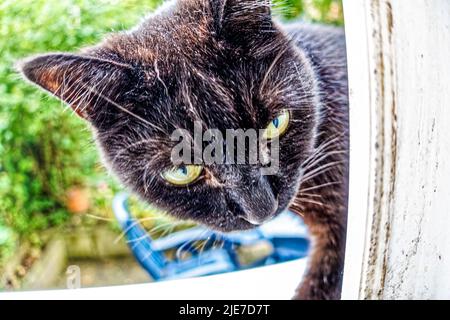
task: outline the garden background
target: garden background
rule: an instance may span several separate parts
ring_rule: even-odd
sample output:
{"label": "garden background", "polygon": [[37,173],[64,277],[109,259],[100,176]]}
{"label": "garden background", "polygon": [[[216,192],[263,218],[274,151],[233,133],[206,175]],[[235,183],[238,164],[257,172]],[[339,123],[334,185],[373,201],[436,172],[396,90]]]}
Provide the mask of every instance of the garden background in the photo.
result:
{"label": "garden background", "polygon": [[[122,30],[133,26],[140,21],[145,14],[155,9],[162,0],[22,0],[3,0],[0,4],[0,276],[4,271],[3,266],[26,244],[32,258],[38,259],[49,233],[65,233],[82,228],[96,228],[100,225],[106,225],[117,232],[117,228],[112,221],[111,200],[120,187],[101,165],[87,125],[57,100],[23,81],[13,67],[17,60],[34,54],[56,51],[76,51],[82,47],[94,44],[109,32]],[[282,19],[288,20],[296,18],[339,25],[343,23],[341,2],[336,0],[277,0],[277,11]],[[146,216],[159,214],[157,209],[136,204],[136,214]],[[160,233],[167,227],[165,217],[148,221],[145,227],[152,230],[160,223]],[[21,261],[14,271],[19,279],[29,266]],[[20,282],[6,284],[3,280],[0,285],[20,288]]]}

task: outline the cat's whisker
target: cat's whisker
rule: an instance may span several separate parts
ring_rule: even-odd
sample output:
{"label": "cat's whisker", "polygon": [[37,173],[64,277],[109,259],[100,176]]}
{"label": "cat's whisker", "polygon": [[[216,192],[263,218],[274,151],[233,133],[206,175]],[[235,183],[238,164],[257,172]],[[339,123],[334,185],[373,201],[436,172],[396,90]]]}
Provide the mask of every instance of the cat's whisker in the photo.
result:
{"label": "cat's whisker", "polygon": [[211,246],[211,249],[216,249],[216,244],[221,242],[216,238],[215,238]]}
{"label": "cat's whisker", "polygon": [[169,226],[175,225],[178,226],[184,224],[184,222],[175,223],[171,222],[164,224],[155,227],[149,230],[148,230],[146,234],[138,238],[126,241],[128,242],[126,243],[133,243],[142,241],[142,240],[147,238],[150,237],[151,234],[156,232]]}
{"label": "cat's whisker", "polygon": [[[221,241],[221,245],[220,245],[219,249],[223,249],[225,245],[225,241]],[[234,250],[234,246],[233,244],[233,248]]]}
{"label": "cat's whisker", "polygon": [[164,223],[158,226],[156,226],[147,231],[147,232],[151,234],[155,232],[168,227],[172,227],[174,228],[184,224],[186,223],[183,221],[175,221],[177,222],[169,221],[171,222]]}
{"label": "cat's whisker", "polygon": [[170,226],[164,231],[163,232],[161,236],[162,237],[163,237],[174,232],[175,228],[179,226],[177,225],[173,224]]}
{"label": "cat's whisker", "polygon": [[[154,231],[158,231],[160,229],[167,227],[168,224],[164,224],[166,225],[161,225],[152,229],[149,231],[144,235],[138,238],[132,239],[133,240],[128,240],[127,243],[130,244],[138,243],[144,240],[145,239],[149,238],[151,235],[149,234],[156,232]],[[172,228],[174,228],[173,226]]]}
{"label": "cat's whisker", "polygon": [[148,186],[149,184],[147,182],[148,176],[148,172],[149,164],[146,164],[144,168],[143,176],[144,190],[145,194],[149,193],[148,192]]}
{"label": "cat's whisker", "polygon": [[120,110],[130,115],[145,124],[154,129],[158,131],[161,129],[152,123],[143,118],[129,110],[122,106],[117,103],[106,96],[98,93],[96,90],[89,88],[86,89],[90,91],[94,94],[98,95],[103,99]]}
{"label": "cat's whisker", "polygon": [[[128,240],[127,243],[133,243],[140,242],[145,239],[149,237],[150,237],[151,233],[153,233],[168,226],[173,224],[177,224],[178,223],[169,222],[155,227],[148,231],[147,232],[146,234],[138,238],[132,239],[133,240]],[[184,222],[179,222],[178,225],[183,223]]]}
{"label": "cat's whisker", "polygon": [[318,169],[313,170],[306,175],[302,177],[302,183],[304,183],[314,178],[327,172],[344,163],[346,162],[344,161],[333,161],[335,162],[328,163],[324,165],[317,168]]}
{"label": "cat's whisker", "polygon": [[144,240],[145,239],[149,238],[149,236],[150,235],[146,234],[142,236],[131,240],[127,240],[126,243],[129,244],[135,244],[140,242]]}
{"label": "cat's whisker", "polygon": [[85,216],[96,220],[103,221],[112,222],[110,221],[115,221],[115,220],[111,218],[107,218],[96,215],[90,214],[85,214]]}
{"label": "cat's whisker", "polygon": [[304,199],[298,199],[298,203],[297,204],[301,206],[302,203],[307,203],[316,205],[324,207],[327,207],[328,205],[322,202],[313,200],[312,199],[308,199],[302,198]]}
{"label": "cat's whisker", "polygon": [[315,198],[323,198],[323,196],[318,194],[314,194],[308,193],[300,192],[298,193],[301,197],[303,196]]}
{"label": "cat's whisker", "polygon": [[348,152],[344,150],[338,150],[336,151],[332,151],[324,153],[321,157],[308,164],[306,167],[303,167],[304,171],[307,172],[310,170],[316,168],[314,167],[321,163],[326,159],[330,157],[336,155],[340,155],[345,154]]}
{"label": "cat's whisker", "polygon": [[[345,154],[347,152],[344,150],[333,150],[333,149],[329,151],[328,150],[324,150],[315,156],[313,160],[308,161],[307,165],[302,164],[302,168],[303,168],[305,174],[307,174],[313,170],[314,170],[325,162],[326,163],[332,161],[333,161],[334,156],[339,155]],[[337,157],[338,159],[343,158],[341,157]]]}
{"label": "cat's whisker", "polygon": [[[191,245],[191,242],[188,240],[177,249],[176,254],[177,257],[181,256],[181,253],[184,248],[188,245]],[[209,231],[205,229],[205,230],[202,231],[198,237],[200,238],[204,237],[202,236],[208,232]],[[194,242],[194,249],[198,251],[198,249],[199,248],[195,247],[195,243]]]}
{"label": "cat's whisker", "polygon": [[327,152],[323,150],[323,147],[319,146],[319,147],[315,149],[313,153],[306,159],[301,163],[302,168],[304,168],[308,167],[310,163],[314,161],[324,153],[322,152]]}
{"label": "cat's whisker", "polygon": [[304,208],[300,206],[296,203],[295,204],[294,202],[290,204],[289,209],[300,216],[300,217],[304,218],[304,212],[303,214]]}
{"label": "cat's whisker", "polygon": [[338,142],[340,138],[340,135],[338,135],[326,140],[320,145],[315,150],[302,164],[302,167],[306,167],[308,166],[310,162],[314,161],[319,157],[325,152],[327,152],[328,148],[333,147],[334,147],[334,143]]}
{"label": "cat's whisker", "polygon": [[119,242],[126,234],[127,232],[138,224],[142,222],[157,220],[161,219],[161,217],[146,217],[148,218],[143,218],[134,220],[132,224],[130,225],[124,230],[121,233],[114,241],[115,244]]}
{"label": "cat's whisker", "polygon": [[315,185],[315,186],[302,189],[299,190],[299,193],[311,191],[323,188],[328,186],[332,186],[337,185],[342,183],[338,181],[333,181],[335,182],[330,182],[318,185]]}
{"label": "cat's whisker", "polygon": [[199,252],[199,256],[201,256],[203,254],[206,247],[206,246],[211,238],[211,235],[209,236],[208,237],[205,241],[204,240],[202,246],[200,248]]}

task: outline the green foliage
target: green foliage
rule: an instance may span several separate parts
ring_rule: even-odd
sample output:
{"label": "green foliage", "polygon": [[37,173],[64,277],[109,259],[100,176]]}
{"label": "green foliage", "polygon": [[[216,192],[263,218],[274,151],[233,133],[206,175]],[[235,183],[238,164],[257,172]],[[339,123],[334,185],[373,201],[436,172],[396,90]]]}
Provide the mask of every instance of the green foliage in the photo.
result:
{"label": "green foliage", "polygon": [[[114,184],[101,167],[86,123],[74,116],[71,110],[63,106],[60,102],[23,81],[14,69],[14,65],[17,60],[34,54],[55,51],[76,51],[81,47],[96,43],[107,33],[128,28],[136,24],[144,14],[154,9],[163,0],[20,0],[1,0],[0,5],[0,224],[21,235],[36,235],[36,231],[63,224],[69,217],[65,203],[66,191],[75,186],[87,187],[92,198],[90,213],[101,216],[103,211],[108,211],[115,189]],[[312,21],[318,20],[336,24],[342,24],[342,8],[340,2],[335,0],[278,0],[278,7],[287,19],[299,16]],[[14,240],[8,240],[9,248]]]}
{"label": "green foliage", "polygon": [[13,231],[0,223],[0,266],[1,266],[5,259],[11,254],[12,254],[15,247],[17,238]]}
{"label": "green foliage", "polygon": [[304,20],[308,21],[325,23],[337,25],[343,25],[343,12],[341,0],[274,0],[275,7],[282,15],[288,19],[298,18],[299,17]]}
{"label": "green foliage", "polygon": [[65,191],[72,186],[89,184],[95,177],[104,174],[98,163],[97,156],[85,123],[73,116],[71,111],[63,107],[60,102],[28,84],[22,81],[14,69],[14,64],[17,60],[33,54],[52,51],[73,51],[100,40],[105,33],[130,27],[138,21],[144,12],[148,12],[154,8],[158,1],[142,1],[134,0],[106,2],[79,0],[51,1],[43,0],[15,1],[7,0],[0,3],[0,50],[1,54],[0,75],[0,219],[19,233],[25,233],[62,223],[68,216],[65,209]]}

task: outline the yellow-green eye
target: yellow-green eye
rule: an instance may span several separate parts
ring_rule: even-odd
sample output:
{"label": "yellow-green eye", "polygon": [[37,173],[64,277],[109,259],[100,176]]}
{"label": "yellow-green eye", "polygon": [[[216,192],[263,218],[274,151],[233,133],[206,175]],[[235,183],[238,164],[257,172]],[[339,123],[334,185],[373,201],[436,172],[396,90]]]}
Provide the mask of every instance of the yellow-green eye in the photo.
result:
{"label": "yellow-green eye", "polygon": [[161,174],[161,175],[165,180],[174,185],[181,186],[187,185],[197,180],[197,179],[201,174],[203,169],[202,166],[194,165],[185,165],[169,170],[168,170]]}
{"label": "yellow-green eye", "polygon": [[263,138],[267,140],[275,139],[285,133],[288,127],[290,118],[289,112],[285,110],[274,119],[271,122],[265,130],[264,133]]}

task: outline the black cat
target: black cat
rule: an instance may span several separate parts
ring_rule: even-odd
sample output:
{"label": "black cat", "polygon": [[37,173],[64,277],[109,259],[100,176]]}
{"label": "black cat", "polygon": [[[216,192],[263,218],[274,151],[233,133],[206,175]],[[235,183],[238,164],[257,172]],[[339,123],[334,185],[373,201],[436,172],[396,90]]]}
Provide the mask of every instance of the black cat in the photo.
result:
{"label": "black cat", "polygon": [[[345,39],[342,29],[301,24],[284,26],[272,20],[270,0],[180,0],[166,5],[135,29],[111,35],[99,45],[84,50],[78,54],[55,53],[34,57],[20,64],[20,68],[25,77],[69,104],[80,116],[89,121],[106,164],[131,189],[143,199],[166,210],[180,219],[190,219],[222,231],[250,228],[267,220],[289,207],[303,217],[313,238],[313,247],[308,270],[295,296],[300,299],[339,299],[345,243],[348,161],[348,102]],[[261,175],[262,164],[182,164],[175,168],[170,156],[176,142],[169,139],[175,129],[192,130],[196,120],[205,129],[216,129],[222,132],[228,129],[266,129],[268,140],[279,140],[279,169],[274,175]]]}

